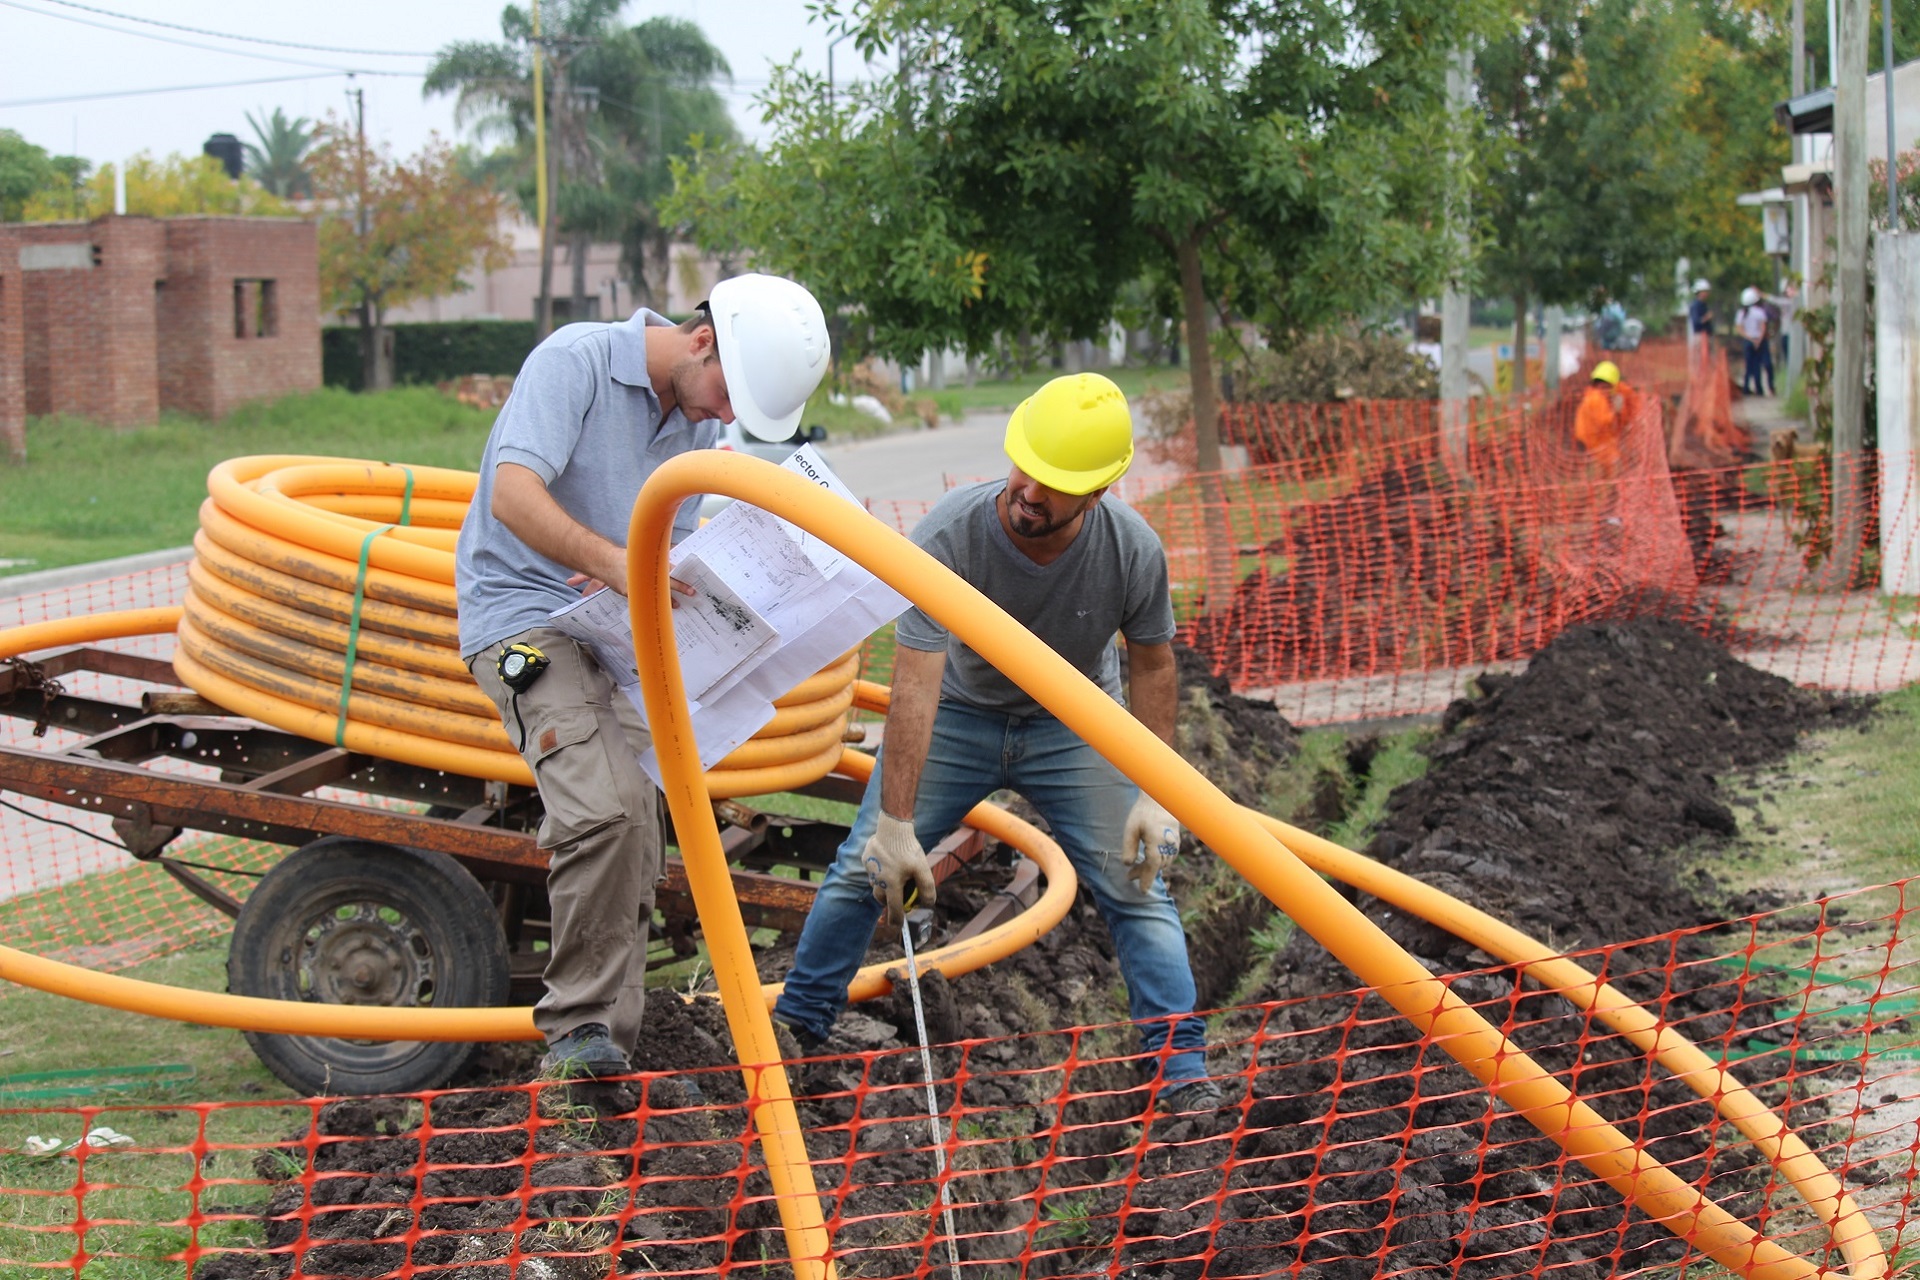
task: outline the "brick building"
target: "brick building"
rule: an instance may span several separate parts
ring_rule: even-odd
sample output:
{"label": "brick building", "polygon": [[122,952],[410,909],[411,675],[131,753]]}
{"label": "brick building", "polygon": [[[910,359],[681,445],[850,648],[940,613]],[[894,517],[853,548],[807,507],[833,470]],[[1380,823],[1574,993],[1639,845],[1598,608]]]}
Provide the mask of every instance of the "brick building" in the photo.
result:
{"label": "brick building", "polygon": [[314,224],[299,219],[215,216],[152,217],[106,216],[89,221],[0,224],[0,435],[17,454],[26,415],[69,413],[120,426],[151,422],[166,408],[215,419],[247,401],[313,389],[321,384],[317,244]]}

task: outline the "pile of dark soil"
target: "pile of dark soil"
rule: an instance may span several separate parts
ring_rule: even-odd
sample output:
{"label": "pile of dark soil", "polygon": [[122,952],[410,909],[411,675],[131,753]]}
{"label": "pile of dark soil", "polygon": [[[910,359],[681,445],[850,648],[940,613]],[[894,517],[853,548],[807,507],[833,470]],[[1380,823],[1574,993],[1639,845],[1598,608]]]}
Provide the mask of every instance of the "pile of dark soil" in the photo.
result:
{"label": "pile of dark soil", "polygon": [[[1482,697],[1449,707],[1427,776],[1398,790],[1368,853],[1568,951],[1711,923],[1714,915],[1688,891],[1682,850],[1703,839],[1736,834],[1737,820],[1719,794],[1718,777],[1783,756],[1803,732],[1858,719],[1863,704],[1797,688],[1734,658],[1724,648],[1669,620],[1573,628],[1535,656],[1522,676],[1479,676]],[[1473,963],[1462,943],[1394,917],[1388,930],[1415,954],[1451,970]]]}
{"label": "pile of dark soil", "polygon": [[[1120,1274],[1153,1278],[1557,1275],[1582,1280],[1680,1257],[1681,1247],[1521,1121],[1336,965],[1310,937],[1294,935],[1251,1005],[1216,1019],[1213,1063],[1237,1104],[1205,1116],[1151,1115],[1132,1027],[1092,1026],[1124,1016],[1123,986],[1107,935],[1084,898],[1061,926],[1011,960],[927,991],[934,1027],[933,1068],[952,1137],[954,1224],[969,1276]],[[609,1274],[699,1273],[786,1257],[746,1118],[723,1015],[711,999],[687,1004],[661,992],[648,1002],[647,1069],[680,1073],[630,1084],[499,1088],[437,1096],[426,1103],[340,1104],[323,1116],[328,1136],[303,1177],[279,1185],[265,1216],[271,1246],[305,1245],[304,1275],[385,1276],[406,1260],[459,1280],[584,1280]],[[1710,922],[1681,875],[1677,850],[1733,829],[1715,776],[1777,756],[1805,729],[1846,719],[1851,709],[1756,672],[1679,626],[1642,623],[1570,631],[1514,678],[1451,710],[1428,777],[1397,792],[1373,852],[1568,949]],[[800,1111],[844,1276],[918,1275],[945,1262],[912,1011],[904,994],[844,1016],[825,1057],[794,1069]],[[1454,980],[1453,987],[1657,1155],[1738,1214],[1758,1210],[1765,1181],[1745,1147],[1716,1146],[1710,1111],[1566,1004],[1495,967]],[[1275,712],[1235,698],[1188,660],[1181,748],[1240,800],[1261,802],[1296,740]],[[1203,1006],[1230,999],[1256,963],[1248,942],[1271,908],[1204,857],[1176,862],[1193,878],[1181,889]],[[1626,948],[1609,959],[1609,974],[1701,1038],[1767,1020],[1763,1001],[1673,965],[1667,946],[1651,958]],[[1436,969],[1486,963],[1449,938],[1368,900],[1359,905]],[[196,1280],[286,1277],[285,1255],[224,1255],[201,1263]],[[995,889],[985,877],[940,897],[961,918]],[[684,1079],[697,1079],[709,1106],[685,1110]],[[514,1275],[503,1261],[516,1244],[524,1257]]]}

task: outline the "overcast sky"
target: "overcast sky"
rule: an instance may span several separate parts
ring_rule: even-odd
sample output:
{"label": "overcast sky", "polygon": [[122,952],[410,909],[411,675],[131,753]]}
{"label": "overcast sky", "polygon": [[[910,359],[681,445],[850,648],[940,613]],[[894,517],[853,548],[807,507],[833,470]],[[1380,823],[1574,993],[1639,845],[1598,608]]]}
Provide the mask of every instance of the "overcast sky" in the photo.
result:
{"label": "overcast sky", "polygon": [[[290,116],[320,117],[330,109],[345,115],[349,83],[364,88],[367,130],[404,153],[414,151],[432,129],[456,139],[451,98],[421,99],[421,75],[431,59],[328,52],[259,41],[429,55],[455,39],[498,40],[501,0],[24,0],[0,0],[0,48],[6,55],[0,86],[0,125],[55,153],[78,154],[99,164],[139,152],[197,154],[208,135],[222,131],[251,139],[245,113],[284,108]],[[769,65],[799,56],[807,68],[825,72],[829,37],[798,0],[630,0],[623,15],[628,23],[663,14],[695,21],[725,55],[735,75],[727,96],[737,124],[749,139],[765,136],[752,97],[766,85]],[[836,75],[844,80],[855,57],[848,42],[835,51]],[[345,78],[342,69],[412,73]],[[255,38],[240,42],[201,32]]]}

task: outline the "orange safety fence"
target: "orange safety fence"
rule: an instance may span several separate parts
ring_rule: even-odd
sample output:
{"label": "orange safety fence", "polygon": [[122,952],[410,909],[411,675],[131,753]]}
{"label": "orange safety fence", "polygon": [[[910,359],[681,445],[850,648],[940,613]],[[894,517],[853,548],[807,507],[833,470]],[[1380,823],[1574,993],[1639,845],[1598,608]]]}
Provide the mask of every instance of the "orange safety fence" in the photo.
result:
{"label": "orange safety fence", "polygon": [[[1881,494],[1873,454],[1858,460],[1858,483],[1836,513],[1832,465],[1823,458],[1750,461],[1747,428],[1733,421],[1724,350],[1670,340],[1615,355],[1634,394],[1617,464],[1598,464],[1572,430],[1586,383],[1568,383],[1556,398],[1481,398],[1459,408],[1418,401],[1223,405],[1222,441],[1245,451],[1245,467],[1216,477],[1179,472],[1120,495],[1141,509],[1161,534],[1170,558],[1182,633],[1237,690],[1272,699],[1297,724],[1333,723],[1438,712],[1485,666],[1519,663],[1574,623],[1672,616],[1729,645],[1744,660],[1803,684],[1850,692],[1878,692],[1920,680],[1920,616],[1912,601],[1878,594],[1878,530],[1911,528],[1920,498],[1912,489]],[[879,513],[904,529],[925,507],[895,503]]]}
{"label": "orange safety fence", "polygon": [[[1623,1206],[1615,1192],[1509,1110],[1373,993],[1343,990],[1210,1013],[1210,1067],[1229,1099],[1217,1115],[1142,1115],[1154,1061],[1132,1058],[1133,1029],[1108,1025],[974,1038],[931,1051],[945,1173],[938,1173],[919,1051],[860,1051],[798,1067],[795,1092],[840,1274],[852,1276],[1416,1276],[1596,1278],[1706,1265],[1684,1240]],[[242,1277],[594,1277],[788,1274],[785,1244],[734,1068],[720,1065],[611,1086],[511,1085],[371,1099],[68,1105],[43,1081],[19,1081],[0,1100],[0,1273],[238,1280]],[[1714,926],[1594,949],[1575,957],[1756,1089],[1847,1187],[1895,1258],[1914,1243],[1920,1132],[1920,974],[1906,880]],[[1450,976],[1449,988],[1680,1176],[1795,1255],[1843,1272],[1825,1231],[1752,1145],[1677,1079],[1580,1006],[1506,966]],[[684,1034],[725,1038],[725,1021],[712,1000],[686,1005]]]}
{"label": "orange safety fence", "polygon": [[[231,919],[199,899],[155,863],[132,861],[105,815],[0,790],[0,943],[52,959],[104,970],[116,970],[159,957],[201,940],[225,938]],[[187,588],[187,561],[42,593],[0,599],[0,629],[94,613],[178,604]],[[244,899],[252,882],[286,853],[281,846],[204,833],[186,833],[167,848],[167,855],[196,865],[217,887]],[[54,722],[43,727],[23,718],[0,714],[0,746],[57,752],[82,744],[83,736]],[[75,695],[137,705],[148,684],[91,670],[59,676],[61,688]],[[163,634],[100,642],[96,647],[164,659],[174,653],[174,637]],[[162,756],[143,765],[151,771],[217,778],[217,768]],[[322,787],[315,795],[386,807],[400,803],[386,798]],[[13,988],[0,983],[0,1001]]]}

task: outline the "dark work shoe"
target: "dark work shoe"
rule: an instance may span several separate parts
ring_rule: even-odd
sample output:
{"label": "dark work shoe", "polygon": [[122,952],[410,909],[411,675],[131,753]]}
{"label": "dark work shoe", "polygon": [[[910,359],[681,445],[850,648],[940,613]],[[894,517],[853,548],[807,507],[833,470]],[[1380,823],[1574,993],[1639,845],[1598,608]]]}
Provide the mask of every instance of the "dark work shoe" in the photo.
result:
{"label": "dark work shoe", "polygon": [[541,1074],[562,1079],[587,1078],[596,1079],[631,1074],[632,1068],[626,1056],[613,1042],[607,1025],[590,1021],[548,1041],[548,1050],[541,1060]]}
{"label": "dark work shoe", "polygon": [[805,1027],[775,1019],[773,1024],[777,1043],[785,1059],[794,1060],[819,1056],[826,1041]]}
{"label": "dark work shoe", "polygon": [[1173,1115],[1205,1113],[1219,1111],[1223,1102],[1222,1088],[1210,1078],[1169,1083],[1161,1089],[1155,1107],[1159,1113]]}

